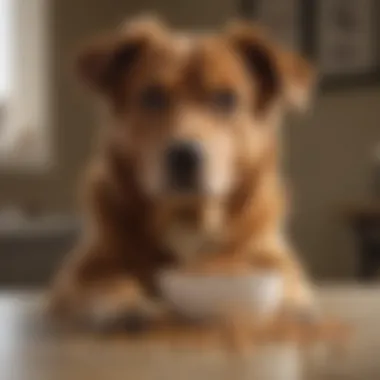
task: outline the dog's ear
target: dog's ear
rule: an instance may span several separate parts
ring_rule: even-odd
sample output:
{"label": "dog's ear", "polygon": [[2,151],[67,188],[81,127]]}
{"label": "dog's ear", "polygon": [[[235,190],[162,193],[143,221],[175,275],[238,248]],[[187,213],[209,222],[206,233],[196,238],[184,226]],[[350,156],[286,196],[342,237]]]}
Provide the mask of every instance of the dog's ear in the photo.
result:
{"label": "dog's ear", "polygon": [[162,34],[163,26],[160,21],[152,17],[142,17],[134,20],[125,22],[118,30],[100,36],[85,44],[80,48],[76,57],[75,66],[76,71],[80,79],[91,89],[103,95],[110,95],[124,75],[132,66],[136,61],[141,53],[148,45],[151,40],[158,35]]}
{"label": "dog's ear", "polygon": [[304,110],[309,105],[315,82],[315,74],[310,64],[298,54],[285,50],[268,37],[267,33],[261,29],[253,25],[238,22],[231,25],[227,28],[227,37],[229,41],[242,57],[245,63],[254,76],[259,88],[257,104],[258,108],[263,108],[274,99],[283,99],[291,109]]}

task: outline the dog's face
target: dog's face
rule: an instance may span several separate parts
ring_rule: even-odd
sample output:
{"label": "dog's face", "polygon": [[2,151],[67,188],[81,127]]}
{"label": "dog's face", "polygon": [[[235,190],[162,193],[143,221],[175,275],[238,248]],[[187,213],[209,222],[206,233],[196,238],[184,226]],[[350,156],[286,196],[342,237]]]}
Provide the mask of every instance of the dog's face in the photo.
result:
{"label": "dog's face", "polygon": [[80,73],[97,92],[103,95],[111,107],[115,122],[108,134],[115,150],[132,164],[142,190],[149,196],[187,198],[211,196],[223,197],[230,193],[239,179],[242,170],[259,166],[273,145],[277,127],[288,103],[296,104],[305,100],[310,86],[310,71],[304,61],[295,56],[285,54],[251,28],[239,27],[214,35],[178,35],[155,21],[133,23],[85,49],[79,60]]}

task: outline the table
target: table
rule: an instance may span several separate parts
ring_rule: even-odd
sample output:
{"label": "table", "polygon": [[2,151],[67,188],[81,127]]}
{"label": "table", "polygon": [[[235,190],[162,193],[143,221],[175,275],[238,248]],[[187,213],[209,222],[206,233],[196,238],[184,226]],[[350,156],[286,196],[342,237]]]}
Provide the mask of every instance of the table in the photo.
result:
{"label": "table", "polygon": [[[42,293],[5,291],[0,294],[0,378],[6,380],[117,380],[122,379],[141,380],[150,379],[181,380],[244,379],[250,378],[243,371],[244,361],[252,360],[252,354],[248,357],[228,356],[228,365],[226,365],[227,354],[222,352],[206,352],[202,355],[196,350],[153,344],[139,344],[138,340],[130,340],[75,337],[54,337],[40,323],[38,313],[43,300]],[[328,379],[333,375],[352,380],[365,378],[370,379],[380,378],[380,366],[377,359],[378,352],[374,349],[380,345],[380,337],[377,326],[380,315],[379,288],[367,288],[351,286],[321,286],[319,293],[324,309],[334,312],[338,311],[359,328],[359,332],[354,349],[342,360],[333,359],[323,369],[324,377],[316,377],[310,372],[308,379]]]}

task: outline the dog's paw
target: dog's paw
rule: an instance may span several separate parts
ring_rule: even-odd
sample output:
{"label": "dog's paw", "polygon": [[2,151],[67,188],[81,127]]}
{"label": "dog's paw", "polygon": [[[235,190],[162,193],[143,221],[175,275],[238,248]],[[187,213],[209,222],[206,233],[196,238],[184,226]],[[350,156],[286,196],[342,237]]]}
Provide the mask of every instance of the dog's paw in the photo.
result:
{"label": "dog's paw", "polygon": [[322,316],[320,310],[316,304],[303,304],[299,305],[295,304],[285,304],[280,311],[280,316],[282,319],[301,324],[318,324],[321,320]]}
{"label": "dog's paw", "polygon": [[122,331],[130,333],[140,333],[146,331],[152,326],[154,322],[162,318],[165,313],[164,307],[156,301],[148,299],[143,299],[139,303],[133,304],[120,305],[111,308],[104,304],[98,304],[92,309],[88,315],[88,319],[90,328],[97,331],[107,333]]}
{"label": "dog's paw", "polygon": [[130,332],[139,332],[147,329],[153,322],[163,317],[165,313],[164,305],[158,300],[153,299],[147,295],[137,282],[129,279],[120,279],[109,283],[105,286],[92,289],[91,293],[87,297],[82,308],[87,326],[91,329],[104,332],[124,330]]}

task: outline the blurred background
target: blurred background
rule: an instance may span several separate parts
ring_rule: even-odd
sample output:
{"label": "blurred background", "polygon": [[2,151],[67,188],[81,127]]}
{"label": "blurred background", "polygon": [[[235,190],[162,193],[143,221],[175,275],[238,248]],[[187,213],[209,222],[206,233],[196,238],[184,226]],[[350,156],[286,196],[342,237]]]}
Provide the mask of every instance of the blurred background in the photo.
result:
{"label": "blurred background", "polygon": [[70,70],[72,53],[81,40],[118,24],[126,17],[146,11],[158,12],[173,25],[186,28],[205,29],[214,28],[237,16],[254,19],[267,25],[282,42],[310,56],[319,69],[321,81],[313,107],[301,121],[290,120],[283,130],[284,137],[285,169],[291,184],[293,208],[290,228],[295,244],[314,277],[327,281],[375,281],[380,257],[380,86],[379,74],[380,8],[377,0],[267,0],[263,1],[207,0],[0,0],[0,286],[29,286],[46,284],[55,268],[72,245],[80,227],[80,218],[77,214],[76,190],[81,174],[90,154],[93,138],[96,134],[97,121],[89,103],[78,88]]}

